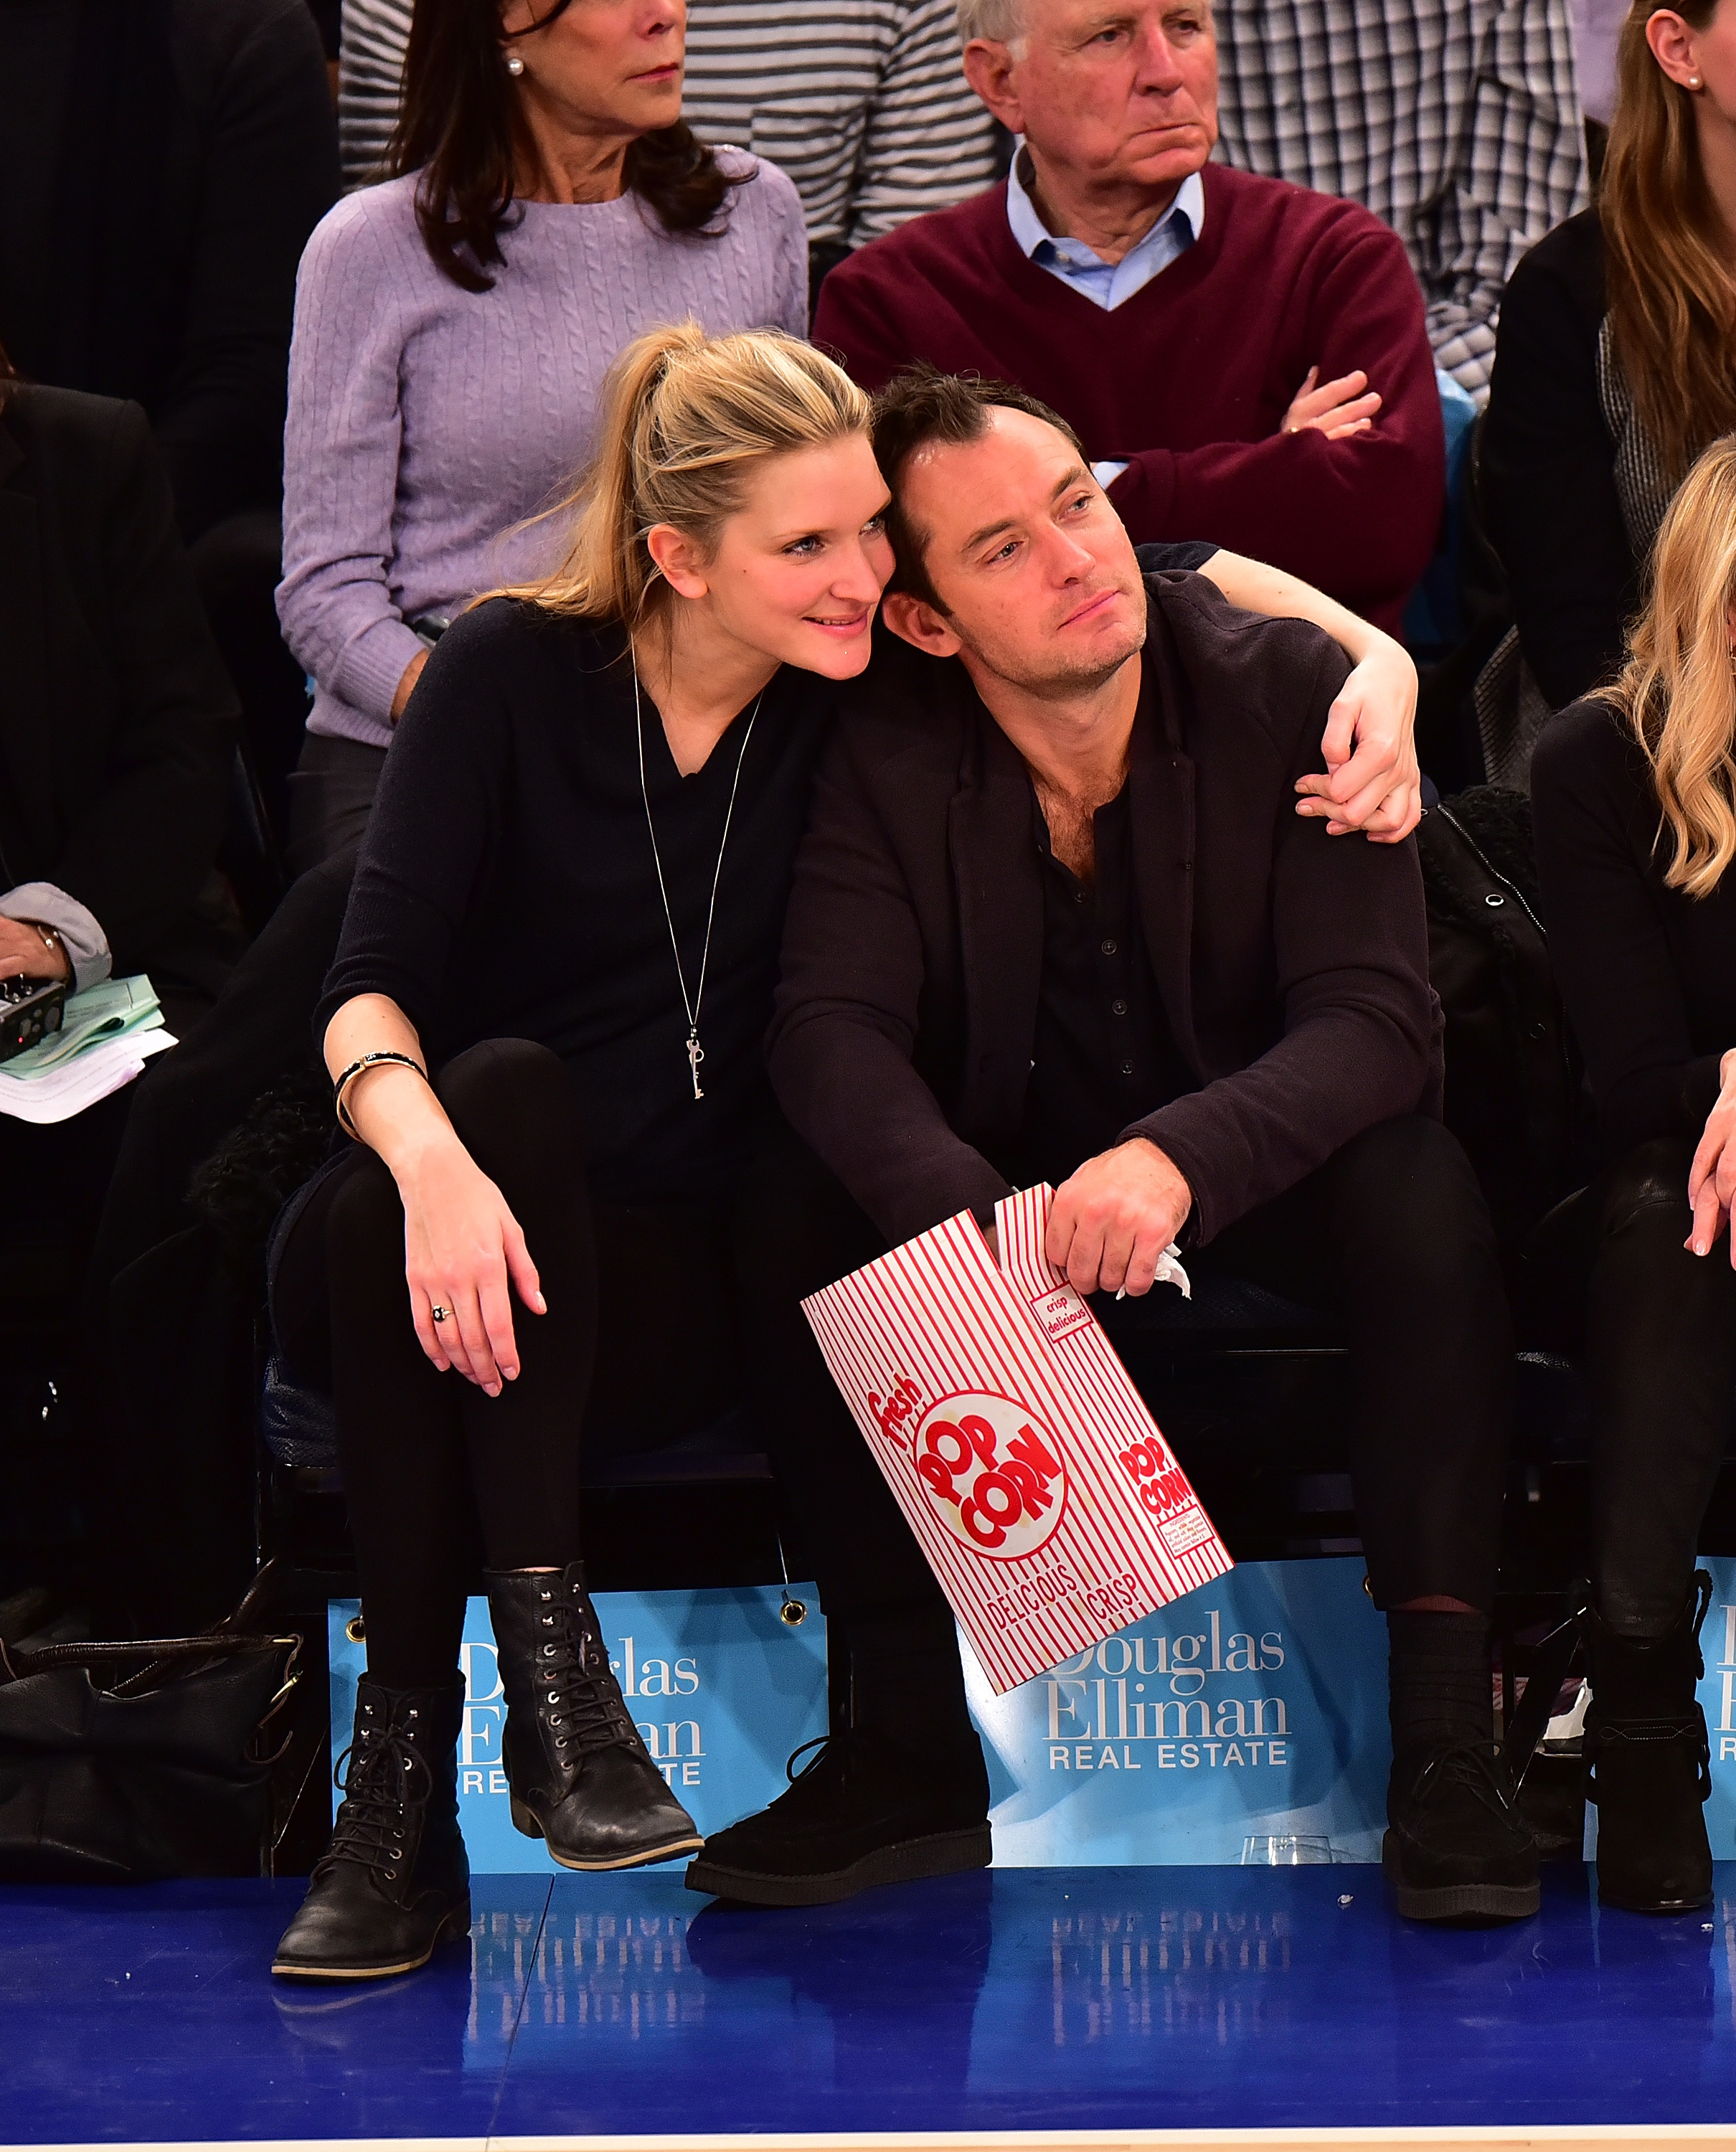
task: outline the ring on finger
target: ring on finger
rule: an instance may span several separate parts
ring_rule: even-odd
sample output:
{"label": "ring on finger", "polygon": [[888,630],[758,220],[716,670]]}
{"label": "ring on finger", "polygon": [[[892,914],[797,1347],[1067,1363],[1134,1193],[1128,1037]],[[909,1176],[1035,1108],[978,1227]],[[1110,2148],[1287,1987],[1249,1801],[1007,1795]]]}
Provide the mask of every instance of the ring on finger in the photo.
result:
{"label": "ring on finger", "polygon": [[450,1310],[445,1307],[436,1304],[431,1304],[430,1313],[433,1322],[437,1324],[443,1323],[449,1318]]}

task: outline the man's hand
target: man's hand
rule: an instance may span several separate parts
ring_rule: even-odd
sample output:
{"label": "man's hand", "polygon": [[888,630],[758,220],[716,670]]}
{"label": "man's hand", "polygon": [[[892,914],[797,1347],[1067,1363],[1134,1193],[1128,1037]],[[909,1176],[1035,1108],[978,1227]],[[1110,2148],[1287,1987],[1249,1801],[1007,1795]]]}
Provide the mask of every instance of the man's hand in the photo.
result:
{"label": "man's hand", "polygon": [[[1692,1229],[1684,1246],[1698,1256],[1707,1256],[1728,1223],[1736,1194],[1736,1048],[1724,1053],[1721,1064],[1721,1091],[1708,1119],[1692,1163],[1688,1192],[1693,1215]],[[1730,1260],[1736,1266],[1736,1236],[1732,1236]]]}
{"label": "man's hand", "polygon": [[1132,1297],[1150,1291],[1160,1257],[1178,1236],[1192,1208],[1192,1193],[1180,1172],[1155,1145],[1137,1137],[1084,1163],[1057,1191],[1048,1225],[1045,1253],[1080,1293],[1123,1289]]}
{"label": "man's hand", "polygon": [[1297,779],[1298,815],[1327,819],[1328,835],[1359,832],[1376,842],[1401,842],[1416,826],[1421,816],[1420,773],[1414,742],[1419,679],[1414,662],[1400,645],[1383,634],[1375,640],[1347,680],[1330,710],[1322,747],[1327,773]]}
{"label": "man's hand", "polygon": [[23,976],[38,979],[72,981],[73,972],[70,960],[58,940],[50,947],[35,924],[0,917],[0,977]]}
{"label": "man's hand", "polygon": [[1379,394],[1368,391],[1368,375],[1360,369],[1317,386],[1319,368],[1312,367],[1287,413],[1281,431],[1287,434],[1307,429],[1321,430],[1329,440],[1348,438],[1368,429],[1383,403]]}

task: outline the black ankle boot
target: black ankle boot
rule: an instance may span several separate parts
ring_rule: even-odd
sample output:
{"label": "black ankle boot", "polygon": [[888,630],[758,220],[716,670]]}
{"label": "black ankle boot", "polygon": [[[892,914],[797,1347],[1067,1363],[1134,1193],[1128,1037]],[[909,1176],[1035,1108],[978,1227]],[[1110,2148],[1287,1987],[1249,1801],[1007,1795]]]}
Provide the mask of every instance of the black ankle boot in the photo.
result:
{"label": "black ankle boot", "polygon": [[694,1850],[703,1843],[691,1818],[673,1795],[632,1722],[607,1657],[579,1562],[563,1572],[522,1571],[485,1572],[508,1714],[503,1747],[515,1825],[527,1836],[543,1837],[554,1860],[569,1868],[587,1871],[625,1869]]}
{"label": "black ankle boot", "polygon": [[1515,1809],[1510,1774],[1494,1738],[1488,1623],[1478,1615],[1390,1612],[1389,1706],[1394,1745],[1382,1863],[1401,1916],[1437,1921],[1524,1918],[1536,1913],[1541,1899],[1535,1840]]}
{"label": "black ankle boot", "polygon": [[687,1872],[687,1887],[749,1905],[792,1906],[832,1903],[872,1886],[986,1867],[992,1858],[987,1774],[977,1736],[952,1756],[937,1757],[896,1746],[871,1729],[845,1729],[826,1738],[811,1763],[767,1809],[710,1838]]}
{"label": "black ankle boot", "polygon": [[455,1754],[464,1703],[462,1683],[439,1689],[390,1690],[363,1677],[358,1686],[355,1724],[331,1847],[312,1871],[307,1898],[278,1945],[272,1971],[279,1975],[328,1980],[362,1980],[409,1972],[425,1964],[442,1941],[464,1940],[470,1929],[469,1865],[458,1821]]}
{"label": "black ankle boot", "polygon": [[943,1603],[833,1620],[829,1636],[840,1671],[833,1732],[809,1766],[767,1809],[708,1840],[703,1853],[688,1870],[688,1887],[740,1902],[772,1906],[807,1906],[835,1901],[875,1886],[986,1867],[992,1857],[987,1773],[964,1695],[955,1626]]}
{"label": "black ankle boot", "polygon": [[1652,1639],[1624,1636],[1607,1627],[1593,1606],[1585,1615],[1591,1697],[1584,1723],[1588,1798],[1598,1804],[1597,1871],[1601,1901],[1627,1910],[1653,1914],[1680,1914],[1712,1903],[1712,1856],[1702,1807],[1711,1794],[1708,1735],[1695,1687],[1704,1668],[1697,1639],[1712,1596],[1710,1578],[1700,1571],[1678,1617],[1664,1635]]}
{"label": "black ankle boot", "polygon": [[1513,1787],[1504,1757],[1491,1738],[1395,1759],[1389,1783],[1388,1827],[1383,1841],[1383,1865],[1399,1914],[1409,1918],[1433,1921],[1521,1919],[1536,1914],[1541,1901],[1538,1850],[1515,1805]]}

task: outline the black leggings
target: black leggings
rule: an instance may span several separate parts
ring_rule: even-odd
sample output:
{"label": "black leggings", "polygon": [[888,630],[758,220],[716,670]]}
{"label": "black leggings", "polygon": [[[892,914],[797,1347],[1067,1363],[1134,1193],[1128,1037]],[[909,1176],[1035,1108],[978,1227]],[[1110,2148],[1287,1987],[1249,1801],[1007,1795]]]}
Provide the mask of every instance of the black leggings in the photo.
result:
{"label": "black leggings", "polygon": [[388,1687],[436,1685],[454,1667],[478,1528],[490,1568],[561,1567],[578,1556],[581,1444],[587,1439],[647,1449],[695,1429],[744,1400],[754,1408],[815,1556],[828,1615],[935,1605],[938,1591],[825,1370],[799,1306],[799,1297],[879,1251],[871,1227],[822,1168],[785,1132],[772,1141],[739,1191],[722,1200],[633,1208],[596,1204],[589,1196],[577,1098],[566,1068],[545,1048],[500,1039],[470,1048],[439,1073],[435,1088],[461,1141],[502,1192],[525,1232],[549,1310],[539,1318],[513,1302],[521,1373],[495,1399],[427,1360],[413,1329],[404,1274],[404,1213],[393,1175],[373,1152],[358,1145],[315,1190],[280,1252],[272,1302],[279,1348],[292,1374],[335,1393],[341,1458],[365,1605],[369,1670]]}
{"label": "black leggings", "polygon": [[[1298,1185],[1236,1223],[1185,1261],[1192,1275],[1215,1272],[1261,1286],[1331,1313],[1343,1328],[1351,1354],[1353,1401],[1350,1431],[1355,1502],[1373,1597],[1383,1609],[1439,1595],[1488,1611],[1495,1591],[1502,1489],[1510,1424],[1514,1342],[1494,1231],[1478,1181],[1459,1143],[1439,1122],[1408,1115],[1367,1129]],[[1111,1338],[1140,1324],[1139,1304],[1131,1301],[1099,1308]]]}
{"label": "black leggings", "polygon": [[1686,1193],[1693,1149],[1687,1142],[1658,1139],[1610,1165],[1588,1189],[1545,1226],[1530,1266],[1543,1271],[1555,1298],[1566,1293],[1571,1320],[1564,1341],[1582,1358],[1590,1388],[1592,1423],[1592,1583],[1605,1620],[1632,1635],[1660,1634],[1680,1611],[1691,1584],[1702,1521],[1736,1422],[1736,1282],[1727,1237],[1701,1259],[1685,1248],[1692,1219]]}

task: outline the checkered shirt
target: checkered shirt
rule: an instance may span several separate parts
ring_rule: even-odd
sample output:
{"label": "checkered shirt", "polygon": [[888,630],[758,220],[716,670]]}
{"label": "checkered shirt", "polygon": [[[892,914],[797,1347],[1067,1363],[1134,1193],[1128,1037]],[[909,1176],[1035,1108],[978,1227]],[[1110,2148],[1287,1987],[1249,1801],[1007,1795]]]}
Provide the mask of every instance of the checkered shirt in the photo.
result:
{"label": "checkered shirt", "polygon": [[1586,201],[1584,145],[1568,0],[1215,0],[1221,77],[1219,158],[1232,165],[1360,200],[1400,235],[1423,289],[1435,361],[1480,404],[1486,398],[1500,300],[1507,280],[1525,251]]}

